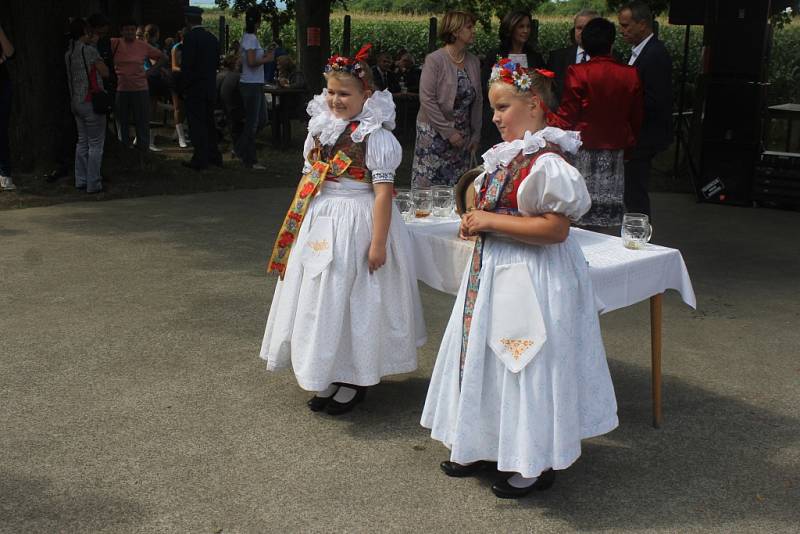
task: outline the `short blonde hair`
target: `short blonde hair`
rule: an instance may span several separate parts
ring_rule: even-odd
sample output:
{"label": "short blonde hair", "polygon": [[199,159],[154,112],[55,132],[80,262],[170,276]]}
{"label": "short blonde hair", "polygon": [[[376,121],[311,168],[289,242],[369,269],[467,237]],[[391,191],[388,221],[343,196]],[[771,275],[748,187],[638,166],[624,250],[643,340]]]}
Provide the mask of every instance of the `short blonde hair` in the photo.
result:
{"label": "short blonde hair", "polygon": [[443,18],[438,33],[439,38],[446,44],[450,44],[456,41],[456,34],[465,26],[469,23],[475,24],[478,18],[472,13],[461,11],[448,11]]}
{"label": "short blonde hair", "polygon": [[330,70],[329,72],[323,73],[326,81],[332,78],[340,80],[352,80],[358,82],[362,85],[363,90],[367,90],[374,91],[375,89],[374,82],[371,69],[367,63],[361,60],[359,63],[364,76],[360,78],[350,72],[339,70]]}

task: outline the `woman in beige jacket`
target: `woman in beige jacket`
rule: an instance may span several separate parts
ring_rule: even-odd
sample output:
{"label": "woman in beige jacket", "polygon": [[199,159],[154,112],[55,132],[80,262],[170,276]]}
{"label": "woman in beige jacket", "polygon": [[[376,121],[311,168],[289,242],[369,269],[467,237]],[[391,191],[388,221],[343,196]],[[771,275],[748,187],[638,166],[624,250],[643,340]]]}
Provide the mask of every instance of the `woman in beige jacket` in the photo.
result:
{"label": "woman in beige jacket", "polygon": [[450,11],[444,16],[439,34],[444,46],[428,55],[423,66],[420,83],[420,108],[416,124],[416,140],[412,172],[412,184],[417,187],[436,185],[454,185],[461,175],[469,169],[471,156],[477,148],[480,138],[481,125],[482,95],[479,59],[466,50],[474,40],[475,15],[459,11]]}

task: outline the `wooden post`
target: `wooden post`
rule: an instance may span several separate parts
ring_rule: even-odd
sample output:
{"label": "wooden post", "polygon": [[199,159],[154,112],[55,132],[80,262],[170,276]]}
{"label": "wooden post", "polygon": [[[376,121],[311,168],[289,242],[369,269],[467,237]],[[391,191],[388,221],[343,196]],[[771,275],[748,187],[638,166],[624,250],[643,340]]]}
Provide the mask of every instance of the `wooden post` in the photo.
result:
{"label": "wooden post", "polygon": [[[225,36],[225,32],[226,22],[224,16],[220,16],[218,23],[218,39],[221,49],[226,43],[224,42]],[[226,45],[223,50],[228,49]]]}
{"label": "wooden post", "polygon": [[428,48],[427,52],[429,53],[433,52],[436,48],[437,40],[437,21],[436,17],[431,17],[429,21],[429,35]]}
{"label": "wooden post", "polygon": [[351,53],[351,16],[345,14],[343,24],[342,47],[340,54],[344,56],[349,57]]}
{"label": "wooden post", "polygon": [[653,427],[660,428],[662,421],[662,380],[661,367],[662,345],[662,311],[663,293],[650,297],[651,333],[651,377],[652,401]]}
{"label": "wooden post", "polygon": [[295,7],[298,60],[301,70],[305,74],[308,91],[314,94],[320,93],[324,84],[323,69],[325,62],[330,55],[330,25],[329,21],[331,0],[297,0]]}

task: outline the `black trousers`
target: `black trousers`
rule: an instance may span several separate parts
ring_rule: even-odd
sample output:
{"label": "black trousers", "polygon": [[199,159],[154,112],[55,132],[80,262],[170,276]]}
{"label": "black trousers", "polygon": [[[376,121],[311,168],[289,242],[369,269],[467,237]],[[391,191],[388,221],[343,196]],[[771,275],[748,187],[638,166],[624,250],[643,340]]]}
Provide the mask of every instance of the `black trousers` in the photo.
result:
{"label": "black trousers", "polygon": [[635,148],[632,152],[630,159],[625,162],[624,169],[624,201],[626,213],[643,213],[651,216],[650,198],[648,193],[650,177],[653,159],[659,150],[648,148]]}
{"label": "black trousers", "polygon": [[215,97],[204,92],[194,91],[190,89],[186,92],[185,107],[191,139],[194,149],[191,162],[197,166],[206,167],[210,163],[221,164],[222,158],[218,148],[218,141],[214,118],[214,104]]}

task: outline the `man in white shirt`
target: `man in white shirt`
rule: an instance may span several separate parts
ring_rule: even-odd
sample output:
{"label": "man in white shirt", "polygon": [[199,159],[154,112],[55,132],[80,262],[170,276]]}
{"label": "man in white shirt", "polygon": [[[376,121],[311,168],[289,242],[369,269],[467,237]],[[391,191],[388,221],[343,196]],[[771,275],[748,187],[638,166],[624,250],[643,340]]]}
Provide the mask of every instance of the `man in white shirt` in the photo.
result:
{"label": "man in white shirt", "polygon": [[642,82],[644,101],[643,121],[636,147],[631,151],[625,165],[625,209],[629,212],[651,214],[648,190],[649,178],[653,159],[657,153],[668,148],[672,140],[672,60],[664,45],[653,33],[653,16],[648,6],[642,1],[637,0],[624,5],[618,12],[620,31],[626,42],[632,46],[632,53],[628,64],[637,68]]}

